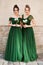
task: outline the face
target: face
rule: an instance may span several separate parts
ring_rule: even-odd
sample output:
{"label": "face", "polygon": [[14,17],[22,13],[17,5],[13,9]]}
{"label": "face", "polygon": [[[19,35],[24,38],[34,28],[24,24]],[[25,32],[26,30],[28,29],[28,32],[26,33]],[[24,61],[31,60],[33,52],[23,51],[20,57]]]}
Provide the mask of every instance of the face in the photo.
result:
{"label": "face", "polygon": [[19,10],[16,8],[15,7],[14,14],[18,15],[19,14]]}
{"label": "face", "polygon": [[25,14],[28,15],[30,14],[30,12],[29,8],[25,8]]}

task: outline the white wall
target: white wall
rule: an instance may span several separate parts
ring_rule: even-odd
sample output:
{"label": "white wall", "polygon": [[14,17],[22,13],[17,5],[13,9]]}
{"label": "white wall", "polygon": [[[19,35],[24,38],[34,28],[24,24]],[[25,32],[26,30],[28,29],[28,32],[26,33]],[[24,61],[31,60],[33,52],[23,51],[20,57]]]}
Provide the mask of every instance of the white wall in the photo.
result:
{"label": "white wall", "polygon": [[[24,9],[24,6],[27,4],[29,4],[31,8],[31,13],[34,17],[36,21],[36,24],[41,25],[43,25],[43,0],[0,0],[0,25],[2,25],[3,24],[4,25],[8,24],[8,20],[11,15],[12,17],[13,12],[13,8],[14,4],[17,4],[20,8],[20,14],[22,14]],[[34,29],[36,41],[37,48],[38,50],[38,54],[39,52],[42,53],[43,51],[43,26],[39,27],[41,26],[37,27],[34,28]],[[8,33],[7,35],[8,31],[8,28],[5,26],[1,26],[3,27],[0,26],[0,48],[0,52],[4,51],[6,42],[6,40]]]}
{"label": "white wall", "polygon": [[0,0],[0,25],[3,24],[8,24],[8,19],[11,15],[12,17],[13,12],[12,9],[13,11],[13,6],[14,4],[18,4],[18,5],[20,8],[20,14],[23,13],[24,8],[25,4],[29,4],[31,8],[31,13],[34,17],[36,21],[37,24],[39,25],[43,25],[43,0]]}

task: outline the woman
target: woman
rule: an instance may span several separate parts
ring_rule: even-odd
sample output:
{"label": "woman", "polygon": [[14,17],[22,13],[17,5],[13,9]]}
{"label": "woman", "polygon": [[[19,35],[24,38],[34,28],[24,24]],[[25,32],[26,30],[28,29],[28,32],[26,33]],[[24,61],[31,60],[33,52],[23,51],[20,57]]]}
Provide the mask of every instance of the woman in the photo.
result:
{"label": "woman", "polygon": [[17,61],[21,61],[22,59],[22,31],[20,23],[20,19],[21,19],[19,15],[19,7],[16,5],[14,5],[13,9],[14,17],[10,17],[9,20],[9,25],[7,26],[11,26],[8,37],[7,42],[7,46],[6,47],[4,59],[8,61],[16,62]]}
{"label": "woman", "polygon": [[[26,14],[22,15],[22,24],[23,22],[22,34],[23,38],[22,36],[23,40],[22,42],[23,44],[23,56],[22,61],[27,62],[36,60],[38,56],[37,55],[36,49],[35,40],[34,34],[32,26],[36,25],[35,24],[35,21],[32,15],[30,15],[30,9],[29,5],[26,5],[25,8],[25,13]],[[31,25],[31,23],[32,23],[32,24]]]}

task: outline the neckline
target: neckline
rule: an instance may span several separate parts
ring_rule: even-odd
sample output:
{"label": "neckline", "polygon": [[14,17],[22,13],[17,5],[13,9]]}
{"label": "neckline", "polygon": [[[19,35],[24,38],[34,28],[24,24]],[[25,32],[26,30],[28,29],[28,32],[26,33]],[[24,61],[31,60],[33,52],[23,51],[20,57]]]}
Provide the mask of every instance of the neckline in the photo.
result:
{"label": "neckline", "polygon": [[10,18],[19,19],[21,17],[16,18],[12,17]]}
{"label": "neckline", "polygon": [[24,17],[24,16],[23,14],[23,18],[25,19],[29,19],[28,18],[30,15],[25,18]]}
{"label": "neckline", "polygon": [[17,18],[14,14],[13,16],[10,17],[16,19],[20,18],[20,15],[17,16]]}

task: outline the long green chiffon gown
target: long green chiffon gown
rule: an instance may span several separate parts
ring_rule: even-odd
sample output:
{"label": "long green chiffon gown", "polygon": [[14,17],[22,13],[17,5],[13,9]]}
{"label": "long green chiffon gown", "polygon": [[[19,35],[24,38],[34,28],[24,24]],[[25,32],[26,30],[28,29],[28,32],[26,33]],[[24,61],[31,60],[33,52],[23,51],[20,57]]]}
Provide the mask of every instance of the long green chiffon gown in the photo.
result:
{"label": "long green chiffon gown", "polygon": [[[8,61],[16,62],[17,61],[21,61],[22,59],[22,31],[21,27],[18,27],[14,26],[16,27],[11,26],[8,36],[6,48],[5,53],[4,59]],[[10,20],[12,24],[20,24],[20,18],[16,18],[10,17],[9,20]]]}
{"label": "long green chiffon gown", "polygon": [[[34,32],[32,27],[27,27],[29,28],[22,28],[22,44],[23,48],[22,46],[23,50],[22,48],[23,56],[22,54],[23,58],[22,56],[22,61],[27,62],[37,60],[38,55],[37,54],[35,41]],[[22,19],[22,21],[24,25],[26,25],[24,24],[30,25],[31,21],[33,18],[33,17],[34,16],[30,15],[26,18],[25,19],[23,14]]]}

